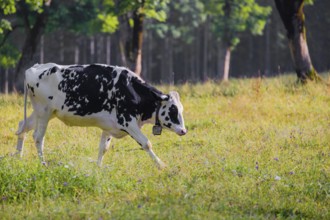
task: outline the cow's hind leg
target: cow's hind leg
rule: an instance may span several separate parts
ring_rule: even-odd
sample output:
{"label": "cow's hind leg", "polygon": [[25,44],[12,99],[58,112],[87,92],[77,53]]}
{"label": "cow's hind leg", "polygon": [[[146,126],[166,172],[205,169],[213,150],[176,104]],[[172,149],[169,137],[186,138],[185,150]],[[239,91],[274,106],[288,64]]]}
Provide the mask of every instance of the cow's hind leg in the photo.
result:
{"label": "cow's hind leg", "polygon": [[36,122],[36,128],[34,132],[33,136],[35,143],[37,149],[38,155],[41,161],[44,162],[43,150],[44,144],[44,137],[47,127],[48,123],[50,119],[50,114],[45,114],[42,116],[38,116]]}
{"label": "cow's hind leg", "polygon": [[23,155],[24,142],[26,135],[26,133],[31,130],[35,127],[35,123],[36,121],[34,112],[26,119],[25,123],[24,120],[23,120],[19,122],[19,127],[17,132],[16,133],[17,137],[18,136],[16,148],[17,152],[15,153],[18,154],[21,158]]}
{"label": "cow's hind leg", "polygon": [[103,130],[99,146],[99,151],[97,164],[99,165],[97,166],[101,166],[102,165],[102,161],[105,153],[108,151],[112,137],[108,132],[104,131]]}

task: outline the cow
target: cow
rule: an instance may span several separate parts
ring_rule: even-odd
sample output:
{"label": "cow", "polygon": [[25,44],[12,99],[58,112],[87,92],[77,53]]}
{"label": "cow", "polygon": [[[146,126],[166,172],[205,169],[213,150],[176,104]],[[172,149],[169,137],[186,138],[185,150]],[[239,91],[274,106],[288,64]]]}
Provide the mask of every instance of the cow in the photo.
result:
{"label": "cow", "polygon": [[[44,163],[43,149],[44,145],[44,137],[48,123],[51,119],[56,117],[69,126],[91,126],[100,128],[102,133],[99,145],[99,150],[97,164],[101,166],[104,155],[109,148],[112,137],[119,138],[129,135],[151,156],[160,170],[166,165],[159,159],[152,149],[151,143],[141,131],[141,127],[147,123],[156,124],[153,128],[155,134],[160,134],[162,128],[168,129],[181,136],[187,133],[184,123],[183,114],[183,107],[178,93],[174,91],[165,94],[148,84],[138,76],[127,68],[102,64],[76,65],[60,65],[53,63],[37,64],[25,71],[24,118],[19,124],[16,134],[18,136],[16,149],[18,154],[22,157],[25,137],[27,132],[34,129],[33,137],[40,160]],[[34,111],[28,118],[26,113],[27,97],[29,96]]]}

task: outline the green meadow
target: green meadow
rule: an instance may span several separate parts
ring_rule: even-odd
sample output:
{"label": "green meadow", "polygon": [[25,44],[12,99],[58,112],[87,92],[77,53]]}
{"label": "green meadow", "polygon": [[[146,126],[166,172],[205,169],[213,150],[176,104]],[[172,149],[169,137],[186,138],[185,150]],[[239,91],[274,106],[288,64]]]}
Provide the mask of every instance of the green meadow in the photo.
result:
{"label": "green meadow", "polygon": [[[15,152],[16,138],[15,132],[19,122],[23,117],[23,95],[0,95],[0,219],[255,219],[330,219],[330,87],[323,84],[310,83],[304,86],[295,84],[296,76],[290,75],[263,79],[234,79],[227,84],[211,82],[196,85],[188,84],[177,86],[158,86],[164,92],[176,89],[180,94],[184,109],[185,124],[188,130],[187,135],[181,137],[169,131],[165,131],[161,136],[152,136],[152,125],[143,126],[143,131],[149,137],[155,152],[168,166],[163,170],[158,170],[148,154],[130,137],[112,140],[111,148],[106,154],[101,169],[96,164],[101,130],[96,128],[68,127],[57,119],[53,119],[49,124],[45,138],[45,157],[48,165],[44,166],[39,162],[32,137],[32,132],[28,133],[22,159],[10,155]],[[330,83],[330,75],[324,75],[325,79]],[[31,113],[32,109],[29,103],[27,112]]]}

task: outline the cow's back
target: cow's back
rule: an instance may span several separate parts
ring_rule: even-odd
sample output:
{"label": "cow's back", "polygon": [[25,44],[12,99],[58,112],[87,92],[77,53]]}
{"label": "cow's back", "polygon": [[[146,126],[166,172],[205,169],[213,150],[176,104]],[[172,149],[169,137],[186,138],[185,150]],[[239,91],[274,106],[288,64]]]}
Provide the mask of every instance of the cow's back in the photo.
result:
{"label": "cow's back", "polygon": [[[65,122],[74,118],[75,121],[80,120],[93,120],[97,119],[102,115],[111,113],[118,103],[118,98],[122,97],[122,93],[118,90],[122,90],[118,84],[125,84],[133,77],[138,77],[126,68],[114,66],[110,66],[101,64],[81,65],[72,65],[64,66],[51,63],[46,64],[37,64],[26,71],[26,81],[31,101],[35,109],[39,109],[46,108],[51,110],[55,115]],[[88,124],[88,122],[83,124]]]}

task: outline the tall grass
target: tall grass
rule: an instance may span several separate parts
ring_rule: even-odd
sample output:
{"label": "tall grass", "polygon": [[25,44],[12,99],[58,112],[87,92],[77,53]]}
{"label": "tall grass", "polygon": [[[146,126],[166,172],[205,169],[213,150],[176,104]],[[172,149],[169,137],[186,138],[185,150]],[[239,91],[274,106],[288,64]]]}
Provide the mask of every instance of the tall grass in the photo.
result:
{"label": "tall grass", "polygon": [[[110,151],[106,154],[103,168],[96,167],[100,130],[92,128],[67,127],[58,120],[51,121],[46,134],[45,147],[45,154],[48,166],[40,165],[30,132],[27,138],[24,151],[25,155],[22,159],[9,156],[15,151],[16,137],[14,133],[23,114],[23,97],[15,95],[0,96],[0,128],[1,133],[0,158],[0,219],[150,219],[329,219],[330,195],[330,88],[320,84],[296,85],[294,76],[284,76],[270,79],[251,79],[233,80],[227,85],[210,82],[196,85],[187,84],[175,87],[165,86],[159,88],[164,91],[175,90],[179,91],[185,109],[184,113],[188,134],[182,137],[166,131],[160,136],[152,136],[150,124],[142,129],[153,144],[155,152],[168,165],[165,170],[159,171],[145,152],[129,137],[112,141]],[[32,111],[30,104],[28,110]]]}

